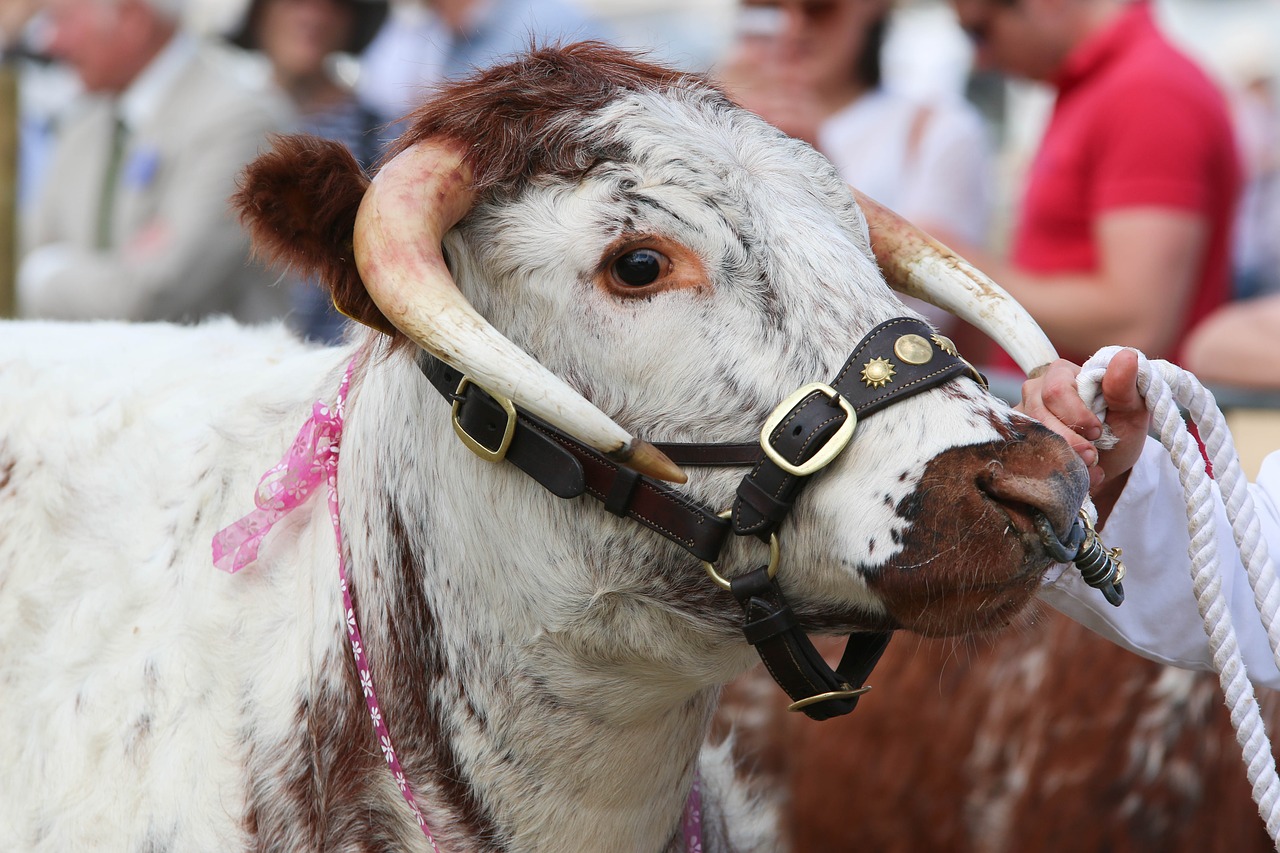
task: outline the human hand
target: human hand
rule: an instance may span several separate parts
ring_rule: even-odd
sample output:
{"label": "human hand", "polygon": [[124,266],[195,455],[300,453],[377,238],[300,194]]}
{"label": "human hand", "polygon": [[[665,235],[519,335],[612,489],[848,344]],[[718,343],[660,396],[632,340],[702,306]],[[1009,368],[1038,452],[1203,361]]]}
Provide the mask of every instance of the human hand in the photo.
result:
{"label": "human hand", "polygon": [[1115,355],[1103,376],[1101,390],[1107,407],[1106,424],[1110,433],[1107,441],[1096,444],[1103,436],[1103,424],[1078,395],[1076,380],[1080,368],[1071,362],[1059,360],[1050,365],[1042,374],[1025,382],[1018,410],[1035,418],[1063,437],[1082,458],[1089,470],[1090,488],[1101,519],[1105,518],[1122,490],[1128,474],[1142,452],[1150,421],[1150,415],[1137,388],[1138,356],[1133,350],[1122,350]]}

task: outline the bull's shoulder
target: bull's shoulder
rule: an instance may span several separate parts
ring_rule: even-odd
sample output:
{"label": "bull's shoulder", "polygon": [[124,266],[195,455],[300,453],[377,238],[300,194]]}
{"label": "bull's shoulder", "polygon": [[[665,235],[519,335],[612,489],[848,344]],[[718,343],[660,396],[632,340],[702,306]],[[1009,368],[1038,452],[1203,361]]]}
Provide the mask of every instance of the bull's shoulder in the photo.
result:
{"label": "bull's shoulder", "polygon": [[84,480],[119,482],[123,490],[128,476],[138,476],[156,488],[190,488],[197,479],[210,476],[209,460],[196,461],[203,451],[229,480],[234,468],[259,466],[266,441],[277,433],[295,433],[340,355],[302,344],[280,327],[246,328],[225,320],[189,327],[161,324],[84,323],[0,323],[0,456],[10,471],[27,470],[32,487],[63,496]]}

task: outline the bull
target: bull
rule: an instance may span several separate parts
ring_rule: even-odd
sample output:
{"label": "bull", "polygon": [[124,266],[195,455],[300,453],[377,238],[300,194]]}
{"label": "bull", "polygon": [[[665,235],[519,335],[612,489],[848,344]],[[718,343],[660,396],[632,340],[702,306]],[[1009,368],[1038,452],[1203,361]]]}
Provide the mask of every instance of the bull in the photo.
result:
{"label": "bull", "polygon": [[17,850],[213,850],[776,850],[777,821],[736,783],[728,749],[703,745],[722,684],[753,666],[755,642],[799,707],[814,716],[842,714],[856,704],[865,672],[821,669],[809,655],[806,632],[873,637],[865,669],[892,630],[943,636],[998,630],[1027,605],[1051,561],[1037,527],[1066,533],[1086,496],[1086,471],[1061,439],[992,398],[952,345],[912,315],[886,285],[876,255],[897,284],[987,324],[1017,353],[1039,340],[997,294],[933,274],[962,267],[852,195],[823,157],[737,107],[711,84],[596,43],[540,50],[448,88],[421,109],[372,183],[338,145],[289,137],[248,169],[236,202],[262,252],[324,282],[359,327],[345,347],[313,348],[275,327],[7,324],[0,328],[0,472],[0,831]]}

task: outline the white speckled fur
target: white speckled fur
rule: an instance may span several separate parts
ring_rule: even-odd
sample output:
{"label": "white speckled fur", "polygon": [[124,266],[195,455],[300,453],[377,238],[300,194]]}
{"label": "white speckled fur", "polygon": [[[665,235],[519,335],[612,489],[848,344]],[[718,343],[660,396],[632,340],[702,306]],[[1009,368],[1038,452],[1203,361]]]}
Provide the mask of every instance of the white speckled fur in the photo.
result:
{"label": "white speckled fur", "polygon": [[[249,511],[258,477],[280,458],[317,398],[333,399],[346,361],[359,352],[340,470],[342,512],[365,637],[385,704],[403,720],[401,686],[430,681],[433,715],[459,764],[446,770],[472,790],[492,837],[468,836],[425,746],[388,716],[413,785],[444,850],[680,850],[677,826],[718,687],[753,663],[753,651],[730,629],[736,607],[728,598],[705,615],[685,606],[683,595],[707,584],[696,561],[644,528],[615,518],[587,499],[559,501],[510,466],[481,463],[452,437],[445,405],[403,351],[389,354],[370,331],[337,350],[302,346],[277,328],[247,329],[216,321],[198,327],[0,324],[0,801],[0,847],[22,851],[258,849],[249,815],[287,787],[262,767],[318,760],[316,754],[291,756],[326,690],[343,691],[346,660],[333,538],[323,501],[314,501],[270,536],[256,565],[233,577],[213,569],[208,548],[215,531]],[[833,170],[812,150],[694,92],[687,98],[634,95],[603,110],[583,132],[614,136],[631,146],[627,161],[601,164],[579,185],[548,182],[476,211],[446,242],[462,288],[491,322],[625,426],[650,440],[751,440],[775,403],[801,383],[829,378],[871,325],[906,311],[878,277],[863,220]],[[949,447],[993,441],[1008,412],[965,381],[909,400],[862,425],[852,448],[807,491],[784,535],[787,587],[797,598],[877,613],[881,606],[860,575],[893,556],[886,531],[906,523],[893,512],[931,458]],[[712,273],[706,288],[622,301],[594,288],[590,277],[626,217],[633,228],[684,242]],[[776,850],[772,815],[729,792],[728,750],[704,753],[709,850]],[[406,590],[385,569],[408,543],[434,624],[438,668],[397,656],[413,618],[399,607]],[[397,817],[382,828],[400,850],[426,849],[384,767],[367,795]],[[695,471],[688,491],[713,506],[728,505],[739,471]],[[317,843],[305,826],[285,829],[278,847],[305,851]],[[734,544],[724,561],[732,572],[761,546]],[[376,849],[353,834],[331,849]],[[318,789],[312,799],[322,819],[330,805]],[[365,720],[365,742],[351,748],[377,752]]]}

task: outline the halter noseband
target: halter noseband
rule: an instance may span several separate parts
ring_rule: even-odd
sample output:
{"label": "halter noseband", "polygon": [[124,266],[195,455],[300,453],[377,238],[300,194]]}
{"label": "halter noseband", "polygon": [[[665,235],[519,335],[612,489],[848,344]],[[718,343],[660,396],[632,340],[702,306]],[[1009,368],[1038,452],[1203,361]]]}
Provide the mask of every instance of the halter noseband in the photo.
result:
{"label": "halter noseband", "polygon": [[[808,639],[777,583],[776,534],[808,480],[837,458],[852,438],[857,422],[898,401],[966,375],[985,386],[985,379],[958,354],[953,344],[920,320],[902,317],[884,322],[866,334],[830,384],[816,383],[800,388],[781,403],[767,419],[758,443],[654,444],[680,466],[753,466],[740,483],[731,510],[719,514],[670,486],[626,468],[482,388],[429,353],[421,352],[417,363],[428,380],[452,405],[454,430],[468,447],[487,461],[509,461],[554,494],[567,499],[586,493],[601,501],[610,513],[637,521],[679,545],[703,562],[712,580],[732,593],[744,611],[744,637],[756,648],[771,675],[793,700],[790,709],[820,720],[849,713],[869,688],[862,685],[889,642],[890,632],[854,632],[838,666],[832,670]],[[731,533],[773,543],[771,564],[726,580],[713,567]]]}

